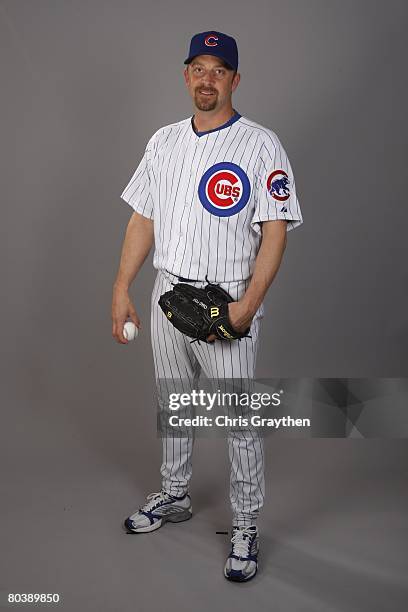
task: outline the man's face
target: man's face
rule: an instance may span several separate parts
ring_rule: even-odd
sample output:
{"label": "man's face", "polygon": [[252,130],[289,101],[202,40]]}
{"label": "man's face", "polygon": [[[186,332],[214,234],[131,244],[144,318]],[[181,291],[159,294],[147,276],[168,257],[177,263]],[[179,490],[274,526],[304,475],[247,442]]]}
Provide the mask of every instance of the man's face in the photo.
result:
{"label": "man's face", "polygon": [[216,57],[209,55],[201,55],[194,58],[190,64],[185,68],[184,73],[185,81],[191,97],[196,107],[201,111],[210,111],[222,109],[226,105],[230,103],[232,93],[236,88],[240,79],[240,75],[224,67],[221,60]]}

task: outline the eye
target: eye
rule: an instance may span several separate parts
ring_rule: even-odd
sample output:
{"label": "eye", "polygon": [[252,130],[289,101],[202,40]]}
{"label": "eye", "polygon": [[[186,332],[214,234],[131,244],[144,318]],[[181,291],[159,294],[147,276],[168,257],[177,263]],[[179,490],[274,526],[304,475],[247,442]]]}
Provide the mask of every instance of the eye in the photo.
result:
{"label": "eye", "polygon": [[216,68],[216,72],[217,76],[224,76],[225,72],[226,71],[222,68],[218,68],[217,70]]}

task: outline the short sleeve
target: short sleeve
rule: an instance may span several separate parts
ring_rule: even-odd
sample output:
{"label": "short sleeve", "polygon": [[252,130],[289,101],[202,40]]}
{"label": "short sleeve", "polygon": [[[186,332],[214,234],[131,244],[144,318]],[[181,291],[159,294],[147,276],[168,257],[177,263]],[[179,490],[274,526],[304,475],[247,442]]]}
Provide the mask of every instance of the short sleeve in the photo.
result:
{"label": "short sleeve", "polygon": [[138,213],[152,220],[153,217],[152,179],[153,175],[151,169],[151,139],[147,145],[143,156],[138,166],[134,172],[129,182],[123,191],[120,197],[132,207]]}
{"label": "short sleeve", "polygon": [[251,223],[254,230],[260,234],[260,222],[264,221],[281,219],[287,221],[287,231],[295,228],[302,224],[303,220],[299,202],[297,197],[295,181],[291,165],[285,150],[278,138],[275,134],[273,138],[265,142],[262,148],[260,169],[257,183],[255,209]]}

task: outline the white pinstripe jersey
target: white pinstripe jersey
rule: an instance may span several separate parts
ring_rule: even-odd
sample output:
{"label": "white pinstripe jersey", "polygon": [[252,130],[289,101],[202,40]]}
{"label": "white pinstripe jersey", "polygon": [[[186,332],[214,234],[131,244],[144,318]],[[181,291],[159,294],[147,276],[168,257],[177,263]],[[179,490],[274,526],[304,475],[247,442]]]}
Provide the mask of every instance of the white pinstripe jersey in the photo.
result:
{"label": "white pinstripe jersey", "polygon": [[248,279],[252,274],[261,239],[260,221],[286,219],[288,231],[300,225],[303,221],[290,162],[281,142],[274,132],[235,112],[234,116],[222,126],[206,132],[195,132],[191,117],[159,129],[148,141],[143,157],[121,196],[134,210],[144,216],[154,220],[155,251],[152,265],[157,269],[164,269],[178,276],[196,280],[204,280],[207,274],[209,280],[216,283]]}

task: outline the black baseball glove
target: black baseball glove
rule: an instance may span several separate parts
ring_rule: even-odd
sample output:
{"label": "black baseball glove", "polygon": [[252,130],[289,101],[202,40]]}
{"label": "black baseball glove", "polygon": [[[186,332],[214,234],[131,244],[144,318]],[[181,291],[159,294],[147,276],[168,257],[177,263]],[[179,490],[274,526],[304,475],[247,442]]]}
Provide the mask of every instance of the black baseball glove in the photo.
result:
{"label": "black baseball glove", "polygon": [[230,323],[228,313],[228,303],[235,301],[223,288],[216,284],[209,283],[203,288],[198,288],[185,283],[178,283],[173,285],[173,289],[161,295],[158,302],[161,308],[168,319],[180,332],[194,339],[193,341],[202,341],[207,342],[207,337],[211,334],[215,334],[220,340],[236,340],[249,335],[250,328],[242,333],[235,330]]}

